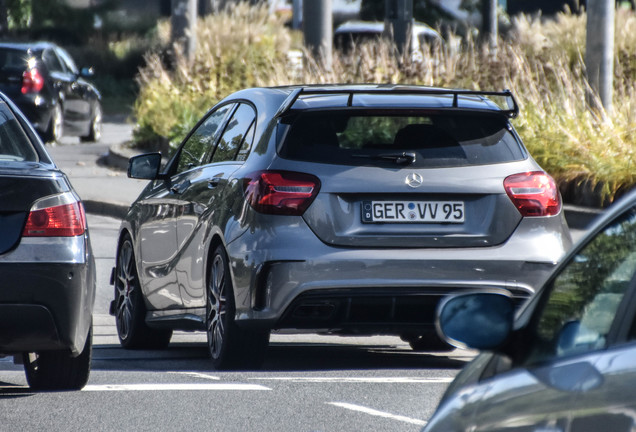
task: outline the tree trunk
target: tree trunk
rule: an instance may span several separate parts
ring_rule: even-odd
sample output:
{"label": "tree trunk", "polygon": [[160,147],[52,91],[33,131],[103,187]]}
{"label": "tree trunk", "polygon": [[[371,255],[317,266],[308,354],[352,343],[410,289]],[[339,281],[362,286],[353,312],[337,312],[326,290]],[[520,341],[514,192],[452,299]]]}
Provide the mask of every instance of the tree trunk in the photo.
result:
{"label": "tree trunk", "polygon": [[9,29],[8,26],[8,16],[7,1],[5,0],[0,0],[0,35],[4,35],[8,34]]}

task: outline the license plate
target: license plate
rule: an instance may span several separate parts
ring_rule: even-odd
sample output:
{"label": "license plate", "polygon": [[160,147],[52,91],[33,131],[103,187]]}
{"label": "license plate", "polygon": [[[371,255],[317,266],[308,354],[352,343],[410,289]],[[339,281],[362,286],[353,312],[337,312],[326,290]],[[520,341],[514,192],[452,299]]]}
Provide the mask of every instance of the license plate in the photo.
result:
{"label": "license plate", "polygon": [[388,223],[463,223],[465,219],[464,202],[458,201],[362,201],[362,221],[366,223],[377,223],[381,222]]}

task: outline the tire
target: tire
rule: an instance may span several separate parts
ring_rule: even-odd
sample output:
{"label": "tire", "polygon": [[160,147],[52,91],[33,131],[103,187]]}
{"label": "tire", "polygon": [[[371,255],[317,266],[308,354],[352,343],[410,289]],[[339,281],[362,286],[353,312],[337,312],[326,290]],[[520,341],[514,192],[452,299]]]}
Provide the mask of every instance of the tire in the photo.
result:
{"label": "tire", "polygon": [[75,357],[71,356],[70,352],[66,350],[23,353],[23,360],[27,381],[30,387],[35,390],[80,390],[85,386],[89,379],[92,356],[92,326],[91,326],[83,349],[79,356]]}
{"label": "tire", "polygon": [[139,282],[132,242],[129,236],[126,236],[121,244],[118,251],[116,265],[114,285],[115,305],[115,319],[119,340],[122,347],[126,349],[163,349],[168,346],[172,335],[172,330],[149,328],[145,321],[146,310]]}
{"label": "tire", "polygon": [[97,142],[101,139],[102,131],[102,121],[103,117],[101,105],[97,102],[94,107],[89,132],[87,135],[79,137],[81,142]]}
{"label": "tire", "polygon": [[234,296],[227,255],[222,246],[218,246],[213,253],[209,266],[206,292],[207,296],[206,305],[206,327],[208,347],[214,368],[220,370],[235,369],[233,370],[259,369],[263,363],[269,340],[270,330],[252,331],[240,328],[234,320],[235,310]]}
{"label": "tire", "polygon": [[60,141],[63,135],[64,123],[63,111],[61,106],[58,102],[54,107],[51,115],[51,119],[48,126],[46,131],[42,134],[42,138],[45,143],[54,143]]}
{"label": "tire", "polygon": [[434,330],[432,330],[419,335],[414,335],[410,334],[401,336],[402,340],[407,341],[413,350],[419,352],[445,352],[454,350],[455,348],[440,338]]}

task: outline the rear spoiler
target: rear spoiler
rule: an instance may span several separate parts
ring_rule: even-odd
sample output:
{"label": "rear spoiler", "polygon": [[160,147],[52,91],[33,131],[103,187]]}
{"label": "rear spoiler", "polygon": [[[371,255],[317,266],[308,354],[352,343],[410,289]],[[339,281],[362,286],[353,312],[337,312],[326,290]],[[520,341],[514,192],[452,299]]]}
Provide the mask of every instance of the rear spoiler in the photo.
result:
{"label": "rear spoiler", "polygon": [[493,91],[459,90],[435,88],[415,87],[398,87],[386,86],[388,87],[351,88],[299,87],[293,90],[283,103],[277,112],[276,117],[282,116],[289,112],[294,104],[301,96],[310,95],[334,95],[343,94],[348,95],[347,107],[352,107],[354,95],[361,94],[372,95],[420,95],[424,96],[431,95],[448,95],[453,96],[451,108],[459,108],[459,96],[500,97],[506,100],[507,109],[500,109],[501,112],[508,117],[513,118],[517,117],[519,113],[519,107],[511,91],[507,89],[502,91]]}

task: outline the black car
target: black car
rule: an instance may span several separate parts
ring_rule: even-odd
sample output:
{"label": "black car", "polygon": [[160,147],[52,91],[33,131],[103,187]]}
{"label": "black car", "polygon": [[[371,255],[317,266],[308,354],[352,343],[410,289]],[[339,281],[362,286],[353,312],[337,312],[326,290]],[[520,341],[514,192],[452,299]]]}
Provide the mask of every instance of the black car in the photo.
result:
{"label": "black car", "polygon": [[33,389],[81,389],[89,378],[92,347],[92,313],[95,296],[95,267],[83,205],[65,175],[56,166],[46,151],[41,141],[27,120],[5,95],[0,95],[0,357],[13,356],[16,362],[24,364],[28,383]]}
{"label": "black car", "polygon": [[450,343],[484,351],[462,370],[447,390],[437,411],[424,431],[572,431],[634,431],[636,417],[636,190],[606,212],[565,259],[538,293],[514,319],[514,305],[508,294],[494,289],[492,293],[477,293],[458,295],[448,298],[438,311],[438,326]]}
{"label": "black car", "polygon": [[79,136],[81,140],[91,142],[100,140],[101,135],[102,119],[101,96],[95,86],[85,79],[93,76],[92,68],[84,68],[80,70],[66,50],[52,43],[47,42],[25,43],[6,43],[0,43],[0,90],[15,103],[29,120],[45,142],[56,142],[63,136]]}

